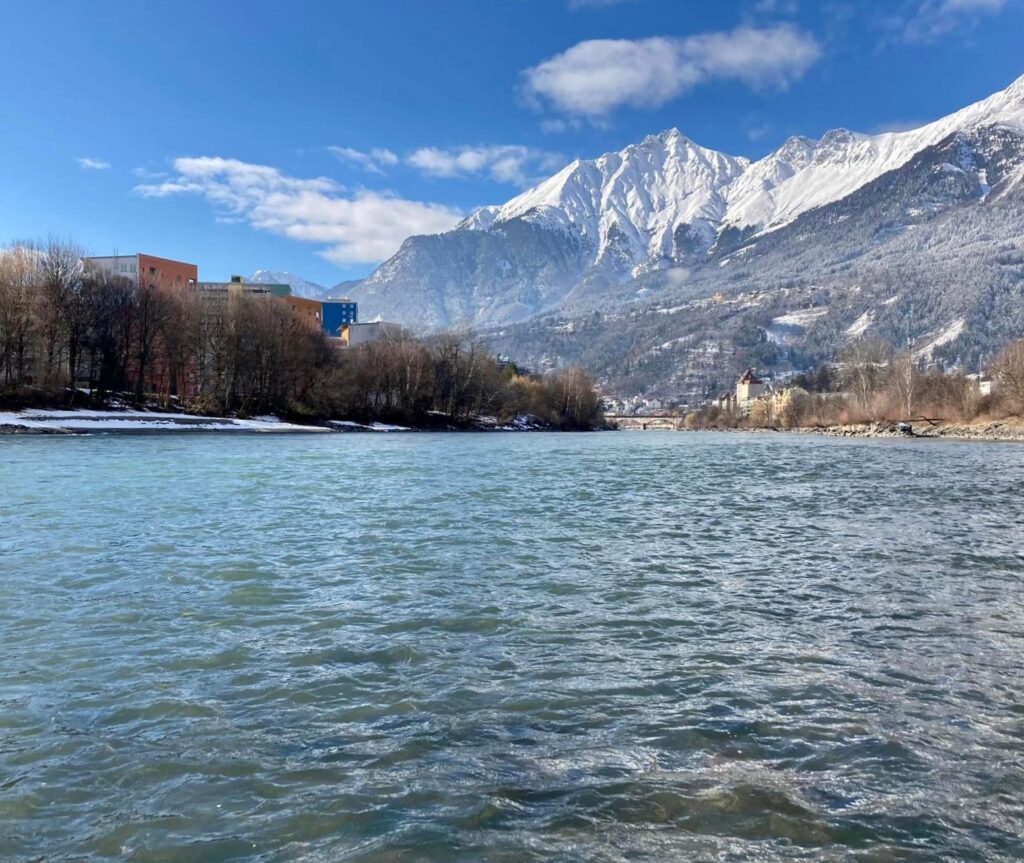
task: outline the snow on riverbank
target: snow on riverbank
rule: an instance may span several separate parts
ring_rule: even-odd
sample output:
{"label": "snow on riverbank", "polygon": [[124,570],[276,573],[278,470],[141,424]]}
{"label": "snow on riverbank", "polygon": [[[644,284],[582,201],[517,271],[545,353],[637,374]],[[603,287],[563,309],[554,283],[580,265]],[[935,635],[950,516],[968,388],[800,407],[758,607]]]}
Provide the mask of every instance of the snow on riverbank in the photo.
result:
{"label": "snow on riverbank", "polygon": [[[261,416],[245,419],[133,410],[71,410],[28,409],[20,411],[0,411],[0,434],[68,434],[176,432],[329,433],[363,432],[372,433],[412,432],[416,428],[380,422],[362,423],[349,420],[330,420],[318,425],[302,425],[284,422],[274,416]],[[434,431],[551,431],[551,426],[534,416],[523,414],[503,424],[495,417],[482,417],[467,425],[430,425]]]}
{"label": "snow on riverbank", "polygon": [[328,425],[339,431],[376,432],[405,432],[414,430],[408,427],[375,422],[371,424],[362,424],[352,421],[345,421],[333,420],[328,422]]}
{"label": "snow on riverbank", "polygon": [[30,433],[77,433],[158,432],[164,431],[187,432],[330,433],[328,428],[285,423],[275,417],[267,416],[250,419],[225,418],[176,413],[163,413],[140,411],[55,410],[29,409],[16,412],[0,412],[0,430]]}

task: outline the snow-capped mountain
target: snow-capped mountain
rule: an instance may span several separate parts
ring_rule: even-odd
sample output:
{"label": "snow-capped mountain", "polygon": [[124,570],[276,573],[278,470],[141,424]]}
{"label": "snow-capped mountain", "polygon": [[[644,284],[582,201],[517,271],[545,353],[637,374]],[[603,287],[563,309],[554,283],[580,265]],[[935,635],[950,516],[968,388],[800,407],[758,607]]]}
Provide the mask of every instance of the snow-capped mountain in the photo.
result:
{"label": "snow-capped mountain", "polygon": [[314,299],[321,299],[332,290],[317,283],[305,279],[295,274],[285,271],[277,271],[258,269],[246,281],[258,284],[286,284],[291,287],[293,295]]}
{"label": "snow-capped mountain", "polygon": [[788,223],[803,212],[845,197],[885,173],[906,164],[914,155],[958,132],[983,126],[1004,125],[1024,129],[1024,80],[1023,76],[1007,89],[938,121],[910,131],[865,135],[841,129],[828,132],[818,141],[805,138],[791,138],[778,150],[751,165],[748,171],[724,192],[729,205],[721,226],[743,229],[772,229]]}
{"label": "snow-capped mountain", "polygon": [[367,311],[420,327],[511,322],[548,310],[573,306],[584,299],[622,302],[635,298],[630,283],[646,274],[670,268],[692,270],[708,265],[756,238],[772,234],[812,210],[843,200],[956,134],[984,128],[1024,129],[1024,76],[1007,89],[936,122],[909,131],[867,135],[841,129],[828,132],[819,139],[791,137],[780,148],[755,162],[700,147],[674,128],[593,160],[579,160],[503,205],[480,208],[446,234],[409,238],[398,252],[352,292]]}
{"label": "snow-capped mountain", "polygon": [[593,265],[614,268],[630,263],[642,270],[677,258],[677,231],[683,227],[698,245],[710,246],[727,211],[726,189],[746,171],[750,162],[698,146],[674,128],[622,150],[590,161],[577,160],[546,181],[509,201],[495,213],[489,229],[519,218],[547,227],[574,233],[596,248]]}

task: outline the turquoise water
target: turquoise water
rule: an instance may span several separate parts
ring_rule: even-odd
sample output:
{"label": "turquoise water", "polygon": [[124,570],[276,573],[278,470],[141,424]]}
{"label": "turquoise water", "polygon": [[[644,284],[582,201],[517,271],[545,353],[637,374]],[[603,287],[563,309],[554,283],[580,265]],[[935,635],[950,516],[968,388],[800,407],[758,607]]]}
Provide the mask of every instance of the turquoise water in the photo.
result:
{"label": "turquoise water", "polygon": [[323,861],[1009,860],[1024,857],[1024,446],[892,441],[838,441],[789,436],[619,433],[583,435],[116,436],[0,439],[0,860]]}

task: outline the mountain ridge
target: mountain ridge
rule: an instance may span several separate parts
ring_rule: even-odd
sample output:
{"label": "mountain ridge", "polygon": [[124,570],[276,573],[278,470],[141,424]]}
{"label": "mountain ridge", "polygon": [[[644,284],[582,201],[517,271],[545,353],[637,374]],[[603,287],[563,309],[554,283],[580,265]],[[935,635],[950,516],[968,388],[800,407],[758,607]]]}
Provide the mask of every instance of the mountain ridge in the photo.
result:
{"label": "mountain ridge", "polygon": [[704,266],[753,240],[784,227],[808,211],[839,201],[959,131],[990,125],[1024,129],[1024,80],[1022,76],[1004,90],[917,129],[868,135],[844,129],[830,130],[817,139],[794,135],[761,159],[753,161],[702,147],[674,128],[594,159],[577,159],[543,182],[500,205],[479,208],[446,234],[408,238],[396,254],[352,290],[367,310],[423,329],[454,325],[492,325],[521,320],[595,295],[619,303],[635,299],[629,284],[659,270]]}

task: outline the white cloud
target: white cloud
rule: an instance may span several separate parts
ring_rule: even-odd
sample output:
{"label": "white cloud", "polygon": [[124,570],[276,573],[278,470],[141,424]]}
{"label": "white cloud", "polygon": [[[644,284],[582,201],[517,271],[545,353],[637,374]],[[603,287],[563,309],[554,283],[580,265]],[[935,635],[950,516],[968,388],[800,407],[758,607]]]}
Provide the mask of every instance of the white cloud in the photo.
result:
{"label": "white cloud", "polygon": [[924,42],[931,41],[965,26],[974,26],[982,16],[1001,12],[1007,4],[1007,0],[922,0],[914,5],[912,11],[902,17],[897,16],[892,22],[900,30],[905,41],[912,42]]}
{"label": "white cloud", "polygon": [[731,31],[702,34],[683,38],[655,37],[640,40],[606,39],[584,41],[524,72],[526,95],[538,105],[546,103],[554,109],[573,115],[601,119],[620,106],[647,108],[659,107],[699,84],[715,80],[735,80],[753,88],[786,87],[798,79],[821,57],[821,49],[814,37],[787,24],[764,28],[744,26]]}
{"label": "white cloud", "polygon": [[424,147],[411,152],[406,159],[408,164],[426,174],[437,177],[455,177],[484,174],[498,182],[525,185],[535,179],[536,172],[548,173],[562,166],[564,158],[558,154],[518,145],[493,145],[489,146],[466,146],[445,149],[434,147]]}
{"label": "white cloud", "polygon": [[331,146],[327,149],[340,160],[353,163],[370,172],[380,174],[384,173],[383,168],[395,165],[400,161],[396,153],[386,148],[374,148],[368,151],[363,151],[349,147]]}
{"label": "white cloud", "polygon": [[83,169],[90,170],[108,170],[112,167],[109,162],[97,159],[86,157],[80,157],[75,159]]}
{"label": "white cloud", "polygon": [[161,183],[136,185],[135,191],[145,197],[159,198],[182,194],[199,194],[217,209],[219,219],[241,219],[258,229],[302,241],[326,244],[320,255],[339,264],[378,262],[392,255],[404,240],[411,235],[437,233],[453,227],[463,215],[459,210],[439,204],[407,200],[386,192],[363,190],[350,193],[329,178],[298,178],[289,176],[272,167],[217,157],[184,157],[174,161],[175,176]]}

